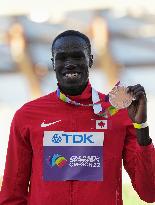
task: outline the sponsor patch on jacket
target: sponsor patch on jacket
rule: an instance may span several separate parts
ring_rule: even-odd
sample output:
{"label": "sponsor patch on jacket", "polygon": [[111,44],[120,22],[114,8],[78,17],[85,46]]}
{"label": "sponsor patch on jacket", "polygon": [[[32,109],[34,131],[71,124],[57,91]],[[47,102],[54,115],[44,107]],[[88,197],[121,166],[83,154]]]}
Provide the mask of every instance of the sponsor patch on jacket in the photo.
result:
{"label": "sponsor patch on jacket", "polygon": [[103,152],[104,132],[74,132],[52,131],[45,131],[43,141],[44,152],[43,163],[43,176],[44,180],[49,181],[64,181],[68,180],[91,181],[103,181]]}

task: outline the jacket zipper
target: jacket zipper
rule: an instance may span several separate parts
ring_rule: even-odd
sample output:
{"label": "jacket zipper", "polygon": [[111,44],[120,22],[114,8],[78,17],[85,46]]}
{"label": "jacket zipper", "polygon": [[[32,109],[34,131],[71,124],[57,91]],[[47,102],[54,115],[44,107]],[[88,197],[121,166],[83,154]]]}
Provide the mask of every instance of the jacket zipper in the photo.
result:
{"label": "jacket zipper", "polygon": [[[73,186],[74,180],[70,180],[70,205],[73,205],[74,203],[73,189]],[[77,131],[77,120],[75,117],[73,122],[71,119],[72,123],[72,131]],[[76,105],[75,108],[76,110]]]}
{"label": "jacket zipper", "polygon": [[70,205],[73,205],[73,181],[70,181]]}

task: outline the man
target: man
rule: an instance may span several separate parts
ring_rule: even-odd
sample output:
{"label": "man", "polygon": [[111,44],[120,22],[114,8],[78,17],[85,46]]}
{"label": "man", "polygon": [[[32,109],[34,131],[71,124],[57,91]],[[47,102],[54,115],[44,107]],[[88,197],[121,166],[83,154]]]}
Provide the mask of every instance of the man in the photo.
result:
{"label": "man", "polygon": [[[94,102],[94,96],[98,96],[102,101],[106,95],[93,91],[88,78],[89,74],[88,69],[93,65],[93,57],[91,54],[91,48],[89,40],[86,36],[76,31],[67,31],[57,36],[52,45],[53,62],[54,68],[58,82],[58,87],[57,91],[28,103],[17,111],[12,122],[9,141],[5,170],[0,198],[0,205],[15,205],[19,204],[24,205],[70,205],[115,205],[113,204],[122,205],[122,158],[125,168],[130,176],[134,188],[137,192],[142,200],[149,202],[155,202],[155,150],[149,135],[149,130],[147,124],[146,97],[144,89],[141,85],[130,86],[127,91],[134,96],[136,100],[126,109],[120,110],[108,118],[95,113],[95,106],[91,106]],[[108,102],[104,102],[101,107],[110,106]],[[140,129],[134,128],[133,123],[137,123]]]}

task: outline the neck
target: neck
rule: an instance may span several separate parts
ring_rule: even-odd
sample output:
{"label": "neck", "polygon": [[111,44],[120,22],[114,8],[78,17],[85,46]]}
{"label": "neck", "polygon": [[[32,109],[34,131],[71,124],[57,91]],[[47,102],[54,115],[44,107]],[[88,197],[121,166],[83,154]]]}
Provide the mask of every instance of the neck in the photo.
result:
{"label": "neck", "polygon": [[66,88],[60,85],[59,86],[60,90],[65,94],[67,95],[74,96],[82,94],[82,93],[86,87],[88,83],[87,81],[87,83],[81,86],[76,88],[71,88],[73,87],[69,88]]}

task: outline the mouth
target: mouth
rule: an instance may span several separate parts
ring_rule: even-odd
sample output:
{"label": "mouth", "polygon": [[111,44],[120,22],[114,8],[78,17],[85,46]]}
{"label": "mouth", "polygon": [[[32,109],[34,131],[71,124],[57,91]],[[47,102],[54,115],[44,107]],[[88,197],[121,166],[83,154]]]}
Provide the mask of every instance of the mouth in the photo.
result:
{"label": "mouth", "polygon": [[64,79],[69,80],[69,79],[72,80],[77,80],[81,78],[81,73],[79,72],[68,72],[63,74]]}

